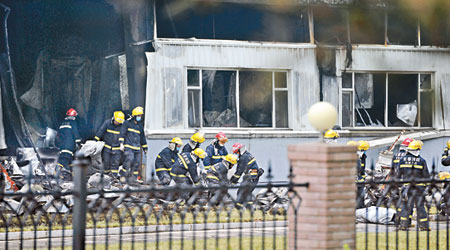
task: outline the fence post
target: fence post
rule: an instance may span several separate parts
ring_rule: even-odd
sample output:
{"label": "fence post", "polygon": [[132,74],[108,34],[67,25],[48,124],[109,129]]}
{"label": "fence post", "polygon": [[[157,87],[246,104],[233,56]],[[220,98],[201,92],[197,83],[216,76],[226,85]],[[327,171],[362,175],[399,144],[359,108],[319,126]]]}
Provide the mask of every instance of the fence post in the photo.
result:
{"label": "fence post", "polygon": [[74,194],[74,202],[72,219],[73,233],[73,250],[85,250],[85,239],[86,219],[87,205],[86,201],[87,191],[86,177],[87,173],[87,167],[89,164],[89,160],[83,158],[79,159],[76,159],[73,163]]}
{"label": "fence post", "polygon": [[296,216],[291,208],[288,213],[289,229],[289,250],[298,248],[305,249],[355,249],[355,209],[356,189],[355,182],[357,154],[356,156],[356,147],[339,144],[327,144],[318,142],[299,145],[290,145],[288,149],[288,156],[292,166],[294,183],[309,183],[308,189],[298,189],[302,202]]}

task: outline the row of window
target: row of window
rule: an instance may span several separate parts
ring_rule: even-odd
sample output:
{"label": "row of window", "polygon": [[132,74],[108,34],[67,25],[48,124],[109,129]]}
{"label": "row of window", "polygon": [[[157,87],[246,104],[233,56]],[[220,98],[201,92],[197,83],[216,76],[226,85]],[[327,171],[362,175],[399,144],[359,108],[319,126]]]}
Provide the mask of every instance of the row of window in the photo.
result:
{"label": "row of window", "polygon": [[[193,128],[216,127],[247,128],[289,128],[289,96],[288,71],[230,70],[188,69],[187,74],[188,125]],[[357,127],[432,127],[432,94],[431,74],[358,73],[343,73],[340,91],[340,101],[341,125],[346,128]]]}

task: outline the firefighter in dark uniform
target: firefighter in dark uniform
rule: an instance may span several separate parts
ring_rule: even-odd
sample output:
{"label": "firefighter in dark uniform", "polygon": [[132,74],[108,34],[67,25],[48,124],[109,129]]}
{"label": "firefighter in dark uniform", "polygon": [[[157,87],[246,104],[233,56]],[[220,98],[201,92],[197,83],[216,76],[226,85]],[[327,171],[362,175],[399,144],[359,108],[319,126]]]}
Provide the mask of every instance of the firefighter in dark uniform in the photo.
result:
{"label": "firefighter in dark uniform", "polygon": [[188,144],[187,144],[183,147],[182,152],[188,152],[188,153],[200,147],[201,143],[203,143],[205,140],[204,134],[199,132],[198,132],[194,134],[193,134],[190,139]]}
{"label": "firefighter in dark uniform", "polygon": [[[210,187],[219,187],[223,186],[225,187],[229,185],[228,175],[228,171],[237,163],[237,156],[233,154],[227,154],[221,162],[215,164],[208,169],[206,178],[207,186]],[[213,206],[221,202],[223,198],[227,193],[227,189],[223,190],[221,189],[219,190],[214,190],[210,192],[210,198],[209,204]]]}
{"label": "firefighter in dark uniform", "polygon": [[244,208],[245,203],[252,206],[253,202],[249,200],[251,199],[253,190],[254,190],[259,180],[259,177],[264,173],[263,169],[259,168],[255,158],[249,153],[243,145],[239,143],[235,143],[232,147],[233,153],[238,154],[238,165],[236,171],[230,180],[231,184],[236,184],[241,176],[244,175],[241,183],[241,187],[238,189],[235,207],[239,209]]}
{"label": "firefighter in dark uniform", "polygon": [[[400,216],[400,223],[399,230],[408,230],[410,222],[409,217],[414,206],[416,206],[418,225],[419,223],[419,230],[424,231],[430,231],[427,212],[425,208],[425,196],[424,198],[425,183],[404,183],[402,189],[402,210]],[[420,140],[414,140],[409,145],[407,149],[407,153],[404,157],[400,159],[399,166],[399,179],[406,181],[411,181],[415,179],[423,179],[430,178],[430,174],[428,170],[426,162],[419,154],[423,144]]]}
{"label": "firefighter in dark uniform", "polygon": [[[198,148],[190,152],[183,152],[178,154],[178,158],[172,166],[170,173],[171,178],[175,181],[176,184],[181,185],[200,185],[200,178],[198,175],[198,170],[197,170],[200,159],[204,159],[206,156],[205,150]],[[187,201],[189,197],[189,193],[185,192],[180,192],[180,197],[186,201]]]}
{"label": "firefighter in dark uniform", "polygon": [[178,153],[180,148],[183,144],[182,140],[178,137],[174,137],[169,143],[168,147],[164,148],[157,156],[155,162],[155,168],[156,174],[162,185],[169,185],[171,180],[170,173],[172,166],[178,158]]}
{"label": "firefighter in dark uniform", "polygon": [[224,132],[220,132],[216,134],[215,139],[206,149],[207,156],[206,157],[203,162],[204,163],[204,167],[206,171],[213,165],[222,161],[228,153],[224,145],[228,140]]}
{"label": "firefighter in dark uniform", "polygon": [[[358,156],[357,167],[357,182],[363,182],[365,181],[366,173],[365,169],[367,156],[366,151],[369,149],[370,145],[367,141],[361,141],[357,142],[358,146],[357,147],[358,151],[357,152]],[[358,184],[357,191],[357,195],[358,199],[357,209],[359,208],[363,208],[364,206],[364,186],[359,186]]]}
{"label": "firefighter in dark uniform", "polygon": [[449,152],[450,144],[450,140],[448,140],[446,144],[446,146],[448,147],[444,148],[444,153],[442,155],[441,162],[443,166],[450,166],[450,159]]}
{"label": "firefighter in dark uniform", "polygon": [[120,147],[124,152],[125,161],[123,165],[123,171],[127,172],[118,174],[122,176],[126,175],[128,180],[137,180],[138,174],[139,165],[141,160],[141,146],[146,155],[148,149],[144,132],[143,125],[143,119],[144,111],[142,107],[137,107],[132,110],[132,117],[125,122],[122,126],[119,139],[121,143]]}
{"label": "firefighter in dark uniform", "polygon": [[103,174],[111,175],[116,178],[119,178],[118,173],[119,166],[121,157],[120,144],[119,140],[121,127],[125,120],[125,114],[121,111],[115,111],[112,119],[107,119],[98,130],[95,137],[97,141],[103,140],[105,142],[104,147],[102,152],[103,170]]}
{"label": "firefighter in dark uniform", "polygon": [[60,153],[57,164],[59,167],[58,171],[59,173],[59,177],[64,180],[71,180],[72,178],[71,162],[72,162],[76,148],[81,146],[81,138],[79,134],[76,118],[78,114],[76,110],[71,107],[66,113],[66,117],[60,126],[57,135],[56,142],[56,146],[60,148]]}

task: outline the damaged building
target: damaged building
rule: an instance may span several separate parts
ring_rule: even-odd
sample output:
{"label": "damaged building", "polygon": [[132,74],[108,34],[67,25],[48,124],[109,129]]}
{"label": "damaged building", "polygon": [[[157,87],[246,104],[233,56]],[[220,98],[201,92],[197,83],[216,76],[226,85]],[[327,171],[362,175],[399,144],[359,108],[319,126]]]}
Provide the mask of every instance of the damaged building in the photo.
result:
{"label": "damaged building", "polygon": [[[80,110],[85,138],[92,137],[96,128],[116,110],[129,110],[137,105],[145,105],[145,129],[149,147],[146,175],[150,175],[156,155],[175,135],[187,140],[195,130],[201,130],[211,139],[217,131],[224,131],[230,139],[229,146],[238,141],[246,145],[264,169],[272,165],[275,180],[284,180],[288,174],[287,145],[316,140],[318,135],[308,123],[306,115],[310,105],[322,100],[330,102],[338,109],[341,140],[371,140],[373,148],[369,153],[369,160],[375,161],[379,151],[390,145],[398,134],[403,131],[425,141],[423,155],[428,161],[437,160],[450,133],[450,7],[447,1],[435,1],[440,7],[424,5],[419,8],[411,1],[330,1],[326,0],[256,1],[213,0],[207,1],[168,1],[72,0],[49,7],[42,1],[9,1],[14,31],[9,30],[12,65],[16,80],[8,75],[7,55],[1,59],[3,118],[7,138],[0,141],[0,147],[30,146],[30,140],[36,141],[47,128],[56,128],[67,108],[73,106]],[[17,21],[23,13],[35,13],[32,17]],[[57,21],[68,15],[67,22],[64,26]],[[25,33],[34,29],[42,32],[37,34]],[[32,10],[38,8],[47,14]]]}

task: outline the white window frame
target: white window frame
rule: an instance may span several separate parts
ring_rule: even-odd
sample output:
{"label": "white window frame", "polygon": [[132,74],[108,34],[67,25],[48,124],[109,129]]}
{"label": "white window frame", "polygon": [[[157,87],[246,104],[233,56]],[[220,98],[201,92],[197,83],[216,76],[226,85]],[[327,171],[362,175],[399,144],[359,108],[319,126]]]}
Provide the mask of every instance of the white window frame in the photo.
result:
{"label": "white window frame", "polygon": [[[432,111],[432,127],[422,127],[421,124],[421,109],[420,111],[421,99],[420,94],[423,92],[429,92],[433,93],[434,89],[434,72],[405,72],[403,71],[399,72],[393,71],[389,72],[385,71],[380,72],[376,71],[346,71],[341,73],[338,81],[339,87],[339,124],[342,128],[346,129],[355,130],[378,130],[380,129],[385,130],[412,129],[429,129],[434,127],[434,116],[435,110],[434,99],[434,95],[432,95],[431,107]],[[385,73],[385,99],[384,122],[385,126],[381,127],[369,126],[355,126],[356,121],[355,112],[355,74],[382,74]],[[389,94],[388,89],[389,84],[388,77],[391,74],[418,74],[417,103],[418,112],[417,117],[417,126],[405,127],[387,126],[388,122],[388,98]],[[348,93],[352,93],[352,122],[352,126],[346,127],[342,126],[343,114],[342,110],[343,104],[343,93]],[[420,86],[420,74],[427,75],[431,75],[431,83],[429,89],[422,89]],[[352,88],[343,88],[343,78],[342,74],[352,73]]]}
{"label": "white window frame", "polygon": [[[284,69],[273,69],[237,68],[225,68],[203,67],[185,67],[184,74],[184,85],[185,107],[183,111],[185,119],[185,128],[192,129],[210,129],[233,130],[292,130],[291,105],[291,97],[290,70]],[[202,76],[202,70],[231,71],[236,71],[236,101],[237,127],[203,127],[203,112],[202,83],[203,85]],[[247,71],[272,72],[272,127],[241,127],[240,122],[239,81],[240,71]],[[282,91],[287,92],[287,104],[288,108],[287,112],[288,120],[288,126],[284,128],[276,128],[276,111],[275,96],[276,92],[280,92]],[[189,90],[199,90],[200,96],[199,100],[200,110],[200,127],[189,127],[189,116],[188,112],[189,108],[188,95]],[[188,70],[198,70],[199,74],[199,86],[188,86]],[[275,88],[275,73],[277,72],[286,73],[286,88]]]}

